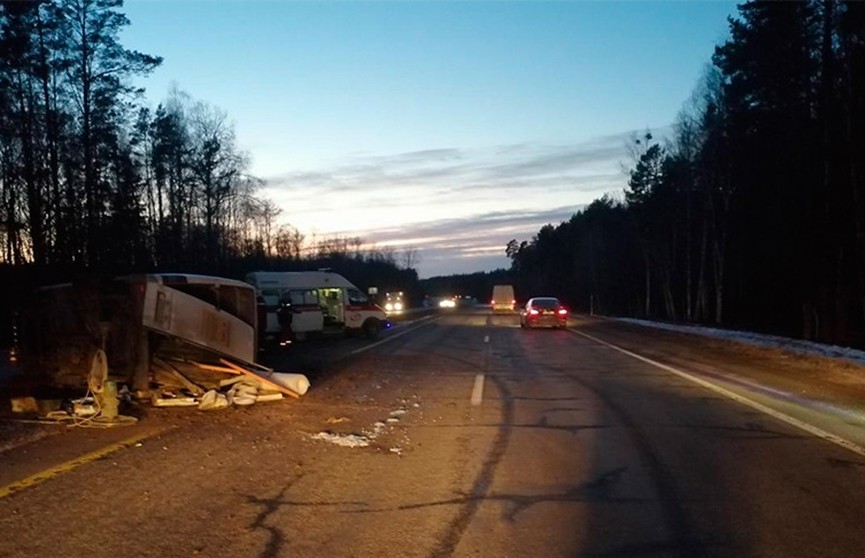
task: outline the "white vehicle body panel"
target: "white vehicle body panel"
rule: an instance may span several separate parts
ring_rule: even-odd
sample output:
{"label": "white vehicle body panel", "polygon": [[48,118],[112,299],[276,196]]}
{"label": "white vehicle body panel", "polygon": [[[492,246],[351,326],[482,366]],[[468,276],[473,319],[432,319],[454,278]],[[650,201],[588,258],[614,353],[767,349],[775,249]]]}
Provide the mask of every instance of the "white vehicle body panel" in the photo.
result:
{"label": "white vehicle body panel", "polygon": [[[145,284],[142,324],[149,329],[186,340],[195,344],[250,362],[255,362],[256,341],[254,325],[250,324],[210,303],[163,283],[159,275],[148,275]],[[222,286],[250,292],[242,298],[248,299],[251,308],[245,310],[254,317],[255,294],[247,283],[227,279],[187,275],[185,284],[200,285],[206,288],[218,289]]]}
{"label": "white vehicle body panel", "polygon": [[492,303],[492,308],[494,312],[513,312],[515,309],[515,297],[512,285],[495,285],[493,288]]}
{"label": "white vehicle body panel", "polygon": [[247,275],[246,281],[256,287],[267,308],[266,333],[272,335],[280,333],[280,325],[275,311],[282,302],[290,301],[292,308],[291,331],[296,334],[324,331],[326,329],[354,329],[363,327],[367,319],[373,318],[382,323],[386,322],[386,313],[368,300],[366,296],[353,284],[339,274],[323,271],[307,271],[303,272],[254,272]]}

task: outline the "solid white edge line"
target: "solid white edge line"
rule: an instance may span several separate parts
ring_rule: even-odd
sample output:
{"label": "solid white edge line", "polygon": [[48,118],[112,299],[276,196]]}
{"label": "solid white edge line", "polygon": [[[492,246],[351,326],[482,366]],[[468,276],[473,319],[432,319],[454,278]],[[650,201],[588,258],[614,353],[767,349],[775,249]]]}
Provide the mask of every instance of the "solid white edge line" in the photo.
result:
{"label": "solid white edge line", "polygon": [[471,396],[471,402],[472,406],[478,406],[482,403],[484,386],[485,376],[484,374],[476,374]]}
{"label": "solid white edge line", "polygon": [[698,377],[632,352],[570,327],[569,331],[615,350],[633,358],[639,360],[683,378],[725,397],[787,423],[799,429],[837,445],[861,456],[865,457],[865,447],[845,439],[791,416]]}

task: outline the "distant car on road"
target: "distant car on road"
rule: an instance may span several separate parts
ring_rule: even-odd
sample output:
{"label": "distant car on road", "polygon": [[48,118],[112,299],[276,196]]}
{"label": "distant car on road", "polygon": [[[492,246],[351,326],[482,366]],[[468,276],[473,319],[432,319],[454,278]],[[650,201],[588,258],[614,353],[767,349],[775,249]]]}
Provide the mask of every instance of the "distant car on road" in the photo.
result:
{"label": "distant car on road", "polygon": [[422,303],[423,307],[428,308],[454,308],[456,305],[453,297],[431,296],[426,296]]}
{"label": "distant car on road", "polygon": [[528,300],[525,306],[520,312],[520,327],[525,328],[541,327],[562,328],[567,327],[568,311],[560,302],[556,297],[535,297]]}
{"label": "distant car on road", "polygon": [[456,302],[453,297],[443,297],[438,300],[438,308],[456,308]]}

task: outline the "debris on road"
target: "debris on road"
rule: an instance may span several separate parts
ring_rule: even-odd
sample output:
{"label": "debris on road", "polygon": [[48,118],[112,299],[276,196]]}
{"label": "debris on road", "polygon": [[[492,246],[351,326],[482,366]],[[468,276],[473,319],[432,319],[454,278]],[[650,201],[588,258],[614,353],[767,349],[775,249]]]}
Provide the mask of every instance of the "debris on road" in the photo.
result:
{"label": "debris on road", "polygon": [[328,431],[324,431],[310,436],[311,439],[316,440],[321,440],[343,447],[357,448],[362,447],[368,447],[372,440],[368,437],[364,435],[352,434],[336,434]]}
{"label": "debris on road", "polygon": [[28,396],[29,397],[19,397],[11,399],[11,409],[12,413],[34,413],[39,411],[36,399]]}
{"label": "debris on road", "polygon": [[[407,414],[408,410],[401,407],[388,413],[388,417],[383,420],[376,421],[370,429],[363,429],[361,434],[351,433],[337,433],[330,431],[324,431],[309,435],[309,439],[326,441],[339,446],[352,448],[367,447],[378,438],[381,434],[400,421],[399,417]],[[325,422],[332,425],[350,422],[347,417],[329,417]],[[402,448],[394,446],[389,448],[389,452],[402,456]]]}
{"label": "debris on road", "polygon": [[[88,389],[89,397],[92,370],[97,358],[105,369],[105,378],[136,399],[149,402],[156,407],[195,406],[202,410],[251,405],[258,402],[281,400],[284,396],[299,397],[309,390],[309,381],[305,375],[278,372],[256,363],[256,328],[258,309],[254,288],[249,284],[230,279],[186,274],[151,274],[111,278],[82,277],[71,283],[42,288],[35,292],[22,313],[21,363],[28,385],[74,391]],[[13,409],[33,414],[40,412],[38,398],[17,397],[12,403]],[[96,407],[87,408],[82,403],[68,415],[78,418],[86,414],[98,414]]]}
{"label": "debris on road", "polygon": [[162,392],[160,397],[154,395],[150,403],[155,407],[188,407],[197,406],[199,403],[195,397],[190,397],[176,396],[170,392]]}
{"label": "debris on road", "polygon": [[214,410],[228,407],[230,404],[227,395],[216,391],[217,390],[210,390],[203,395],[198,402],[198,408],[201,410]]}

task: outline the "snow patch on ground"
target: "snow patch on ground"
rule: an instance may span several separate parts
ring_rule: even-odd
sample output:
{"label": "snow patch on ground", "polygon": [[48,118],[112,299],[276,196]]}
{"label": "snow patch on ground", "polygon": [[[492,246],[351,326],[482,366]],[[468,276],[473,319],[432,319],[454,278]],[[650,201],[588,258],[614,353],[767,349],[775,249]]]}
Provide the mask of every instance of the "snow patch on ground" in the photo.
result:
{"label": "snow patch on ground", "polygon": [[367,447],[370,445],[371,441],[369,437],[363,435],[351,434],[337,434],[325,431],[310,436],[311,439],[318,440],[322,440],[343,447],[357,448],[362,447]]}
{"label": "snow patch on ground", "polygon": [[787,350],[799,354],[840,359],[861,365],[865,365],[865,351],[849,348],[778,336],[706,327],[677,325],[629,318],[615,318],[619,321],[654,328],[687,333],[742,342],[757,346]]}
{"label": "snow patch on ground", "polygon": [[[376,421],[371,429],[366,429],[362,430],[362,434],[338,434],[328,431],[323,431],[316,434],[309,435],[309,439],[320,440],[344,447],[356,448],[367,447],[390,426],[400,422],[399,417],[407,414],[408,412],[405,408],[401,407],[390,412],[384,421]],[[350,419],[343,417],[338,418],[332,417],[326,421],[329,424],[336,424],[344,422],[350,422]],[[398,447],[390,448],[390,452],[401,456],[402,449]],[[415,403],[415,407],[419,407],[419,404]]]}

